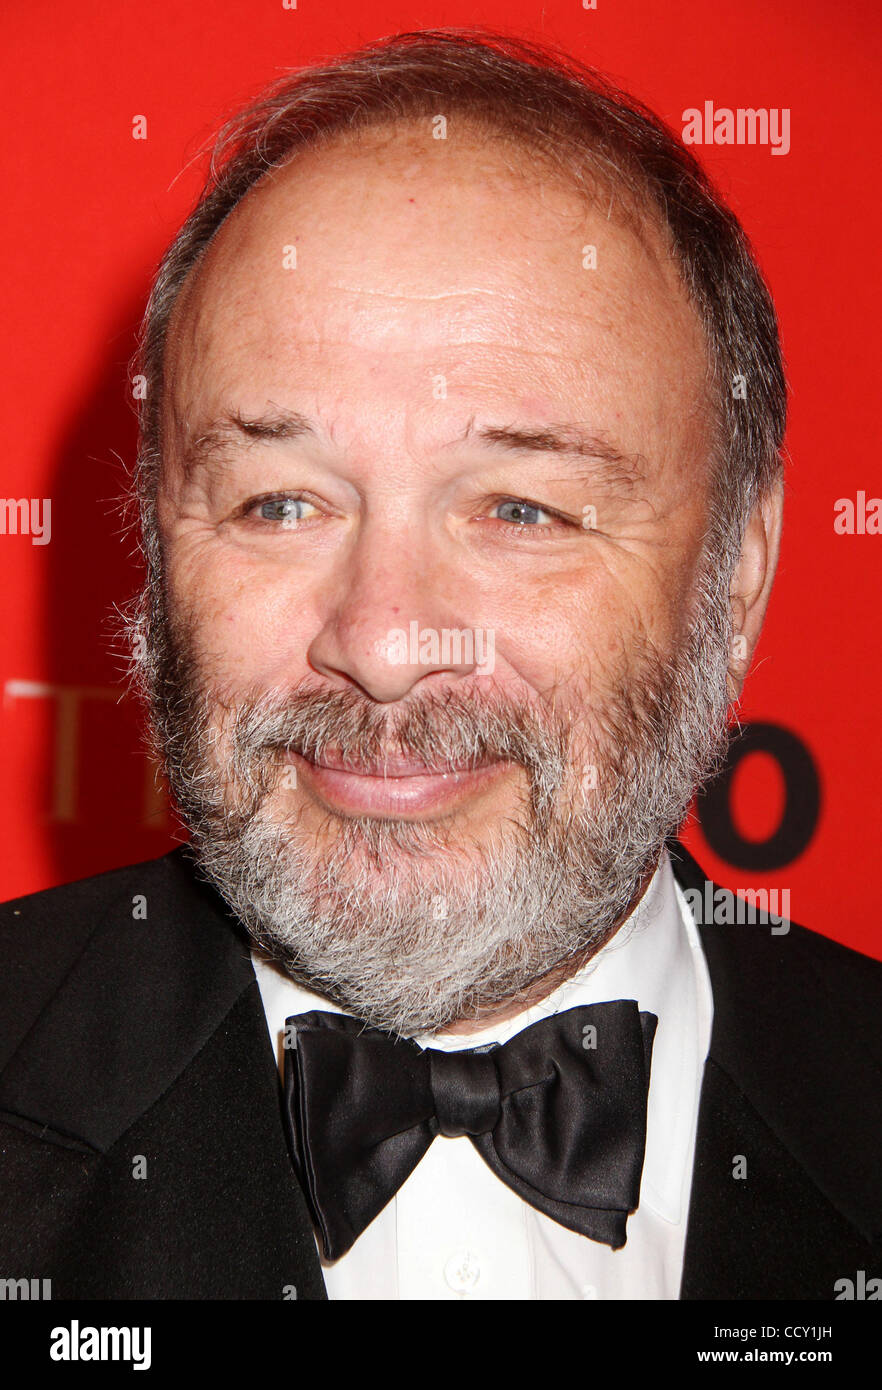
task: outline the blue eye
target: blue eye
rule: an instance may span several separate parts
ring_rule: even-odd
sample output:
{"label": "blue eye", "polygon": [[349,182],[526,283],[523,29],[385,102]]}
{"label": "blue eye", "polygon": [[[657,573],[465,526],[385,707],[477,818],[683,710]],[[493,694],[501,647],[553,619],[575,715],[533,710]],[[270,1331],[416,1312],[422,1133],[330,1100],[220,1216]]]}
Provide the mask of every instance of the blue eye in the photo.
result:
{"label": "blue eye", "polygon": [[495,510],[501,513],[507,509],[509,515],[500,515],[499,519],[512,524],[527,526],[542,524],[547,524],[550,519],[549,513],[527,502],[518,500],[509,500],[498,504]]}
{"label": "blue eye", "polygon": [[312,504],[303,499],[287,497],[265,499],[259,506],[259,515],[261,519],[291,525],[306,519],[307,509],[315,510]]}

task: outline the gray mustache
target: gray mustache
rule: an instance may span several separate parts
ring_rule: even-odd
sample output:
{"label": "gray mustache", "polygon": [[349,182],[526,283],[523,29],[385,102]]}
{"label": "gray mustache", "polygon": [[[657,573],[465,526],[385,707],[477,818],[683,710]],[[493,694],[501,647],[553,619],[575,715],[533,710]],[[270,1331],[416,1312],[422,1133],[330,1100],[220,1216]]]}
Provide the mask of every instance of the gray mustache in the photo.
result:
{"label": "gray mustache", "polygon": [[471,766],[490,759],[510,760],[531,768],[565,761],[570,732],[562,727],[549,727],[521,704],[481,705],[451,693],[442,697],[428,697],[392,716],[370,707],[358,695],[345,691],[295,694],[243,702],[236,712],[233,733],[239,756],[256,757],[268,751],[282,749],[313,759],[330,750],[353,762],[377,760],[390,753],[418,758],[429,766],[456,763]]}

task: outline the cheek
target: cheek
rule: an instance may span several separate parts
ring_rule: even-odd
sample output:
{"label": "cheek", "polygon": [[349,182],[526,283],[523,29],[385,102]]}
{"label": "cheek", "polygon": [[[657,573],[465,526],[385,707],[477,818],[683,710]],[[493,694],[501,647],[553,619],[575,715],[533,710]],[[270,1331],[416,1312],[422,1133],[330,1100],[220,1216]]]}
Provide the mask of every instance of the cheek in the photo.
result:
{"label": "cheek", "polygon": [[195,654],[209,679],[230,689],[242,690],[257,683],[262,688],[293,683],[307,673],[306,654],[316,625],[304,587],[275,571],[254,570],[227,553],[223,555],[179,556],[170,560],[167,570],[170,612],[186,615]]}
{"label": "cheek", "polygon": [[592,571],[533,583],[519,591],[515,586],[498,610],[497,652],[528,686],[549,700],[577,705],[585,699],[600,698],[615,686],[640,659],[648,640],[666,652],[672,628],[672,617],[656,587],[630,585],[599,567]]}

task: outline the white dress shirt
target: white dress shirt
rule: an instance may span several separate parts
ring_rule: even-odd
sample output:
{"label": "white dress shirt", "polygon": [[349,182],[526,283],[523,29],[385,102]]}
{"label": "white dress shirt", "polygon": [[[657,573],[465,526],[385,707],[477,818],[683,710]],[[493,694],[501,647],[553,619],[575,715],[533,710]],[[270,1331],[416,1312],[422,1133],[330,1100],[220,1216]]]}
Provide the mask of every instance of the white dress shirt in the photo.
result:
{"label": "white dress shirt", "polygon": [[[626,1245],[618,1251],[567,1229],[530,1206],[491,1171],[467,1137],[437,1137],[402,1187],[343,1257],[321,1263],[330,1300],[443,1299],[678,1299],[681,1281],[700,1091],[712,1024],[712,989],[698,933],[665,851],[644,897],[610,942],[586,966],[538,1004],[503,1023],[472,1034],[417,1036],[417,1044],[451,1051],[509,1039],[530,1024],[569,1008],[608,1000],[631,999],[658,1018],[651,1065],[645,1157],[638,1210],[628,1218]],[[275,965],[251,953],[271,1037],[283,1073],[285,1018],[314,1009],[345,1012],[294,982]]]}

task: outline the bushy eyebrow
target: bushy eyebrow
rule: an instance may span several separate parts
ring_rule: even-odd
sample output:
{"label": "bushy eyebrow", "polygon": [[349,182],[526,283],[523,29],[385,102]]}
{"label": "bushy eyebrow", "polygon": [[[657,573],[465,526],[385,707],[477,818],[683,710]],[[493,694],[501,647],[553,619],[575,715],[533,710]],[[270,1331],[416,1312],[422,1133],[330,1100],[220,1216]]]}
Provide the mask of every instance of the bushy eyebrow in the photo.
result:
{"label": "bushy eyebrow", "polygon": [[[594,466],[585,470],[586,477],[628,492],[646,480],[646,460],[640,455],[620,451],[603,435],[576,424],[544,425],[540,428],[489,425],[476,429],[473,415],[459,437],[444,445],[445,450],[473,441],[487,448],[522,454],[549,454],[570,460],[588,460]],[[181,459],[187,478],[200,465],[222,457],[226,452],[244,444],[294,440],[304,437],[319,438],[322,431],[302,413],[274,407],[260,416],[246,416],[237,410],[225,412],[185,444]]]}
{"label": "bushy eyebrow", "polygon": [[597,467],[585,470],[587,476],[595,479],[599,477],[613,487],[629,492],[647,479],[647,461],[640,455],[619,450],[601,434],[576,424],[545,425],[536,430],[515,426],[487,426],[475,431],[473,416],[463,433],[462,441],[474,438],[488,446],[520,453],[543,453],[579,460],[588,460]]}
{"label": "bushy eyebrow", "polygon": [[249,417],[236,410],[223,413],[219,418],[186,442],[181,453],[181,463],[188,480],[198,466],[224,456],[227,451],[246,443],[296,439],[305,435],[316,436],[317,431],[307,417],[299,413],[274,407],[271,411],[257,417]]}

